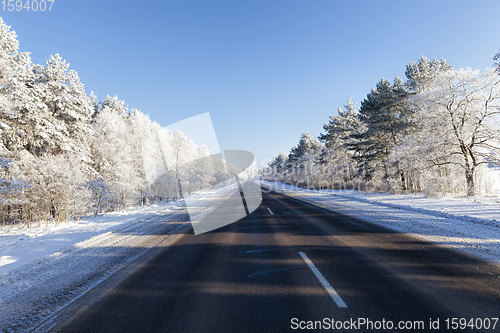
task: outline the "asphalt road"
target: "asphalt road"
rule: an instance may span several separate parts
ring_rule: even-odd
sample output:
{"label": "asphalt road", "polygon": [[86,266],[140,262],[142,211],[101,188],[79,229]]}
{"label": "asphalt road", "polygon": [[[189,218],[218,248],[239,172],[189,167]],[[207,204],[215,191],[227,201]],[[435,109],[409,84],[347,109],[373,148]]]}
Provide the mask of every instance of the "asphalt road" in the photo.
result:
{"label": "asphalt road", "polygon": [[[405,332],[446,331],[446,318],[485,318],[500,317],[500,272],[496,267],[406,235],[348,217],[275,193],[264,193],[261,207],[243,220],[212,232],[195,236],[191,231],[182,236],[172,245],[162,250],[117,285],[109,287],[102,298],[90,306],[82,308],[61,320],[50,330],[60,332],[285,332],[311,321],[322,321],[325,317],[338,321],[356,321],[361,318],[371,321],[373,326],[359,326],[337,331],[346,332]],[[376,330],[377,325],[383,325],[382,320],[391,321],[395,326],[392,330],[387,327]],[[468,326],[459,332],[476,332],[482,330]],[[430,329],[430,319],[435,323],[439,319],[439,330]],[[397,330],[400,321],[412,329]],[[500,322],[495,328],[485,332],[500,332]],[[315,327],[327,332],[329,326]],[[415,328],[423,322],[424,328]]]}

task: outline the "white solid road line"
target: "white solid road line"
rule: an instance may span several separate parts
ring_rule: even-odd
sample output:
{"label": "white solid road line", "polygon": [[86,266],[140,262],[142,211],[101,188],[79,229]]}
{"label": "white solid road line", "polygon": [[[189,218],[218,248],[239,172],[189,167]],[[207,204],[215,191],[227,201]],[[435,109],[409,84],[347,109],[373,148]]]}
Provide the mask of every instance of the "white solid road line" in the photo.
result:
{"label": "white solid road line", "polygon": [[301,252],[298,252],[302,258],[311,270],[322,285],[326,290],[331,297],[339,308],[347,308],[347,306],[340,296],[336,291],[325,278],[322,274],[312,262],[309,258],[304,252],[300,251]]}
{"label": "white solid road line", "polygon": [[272,216],[274,214],[269,207],[267,209]]}

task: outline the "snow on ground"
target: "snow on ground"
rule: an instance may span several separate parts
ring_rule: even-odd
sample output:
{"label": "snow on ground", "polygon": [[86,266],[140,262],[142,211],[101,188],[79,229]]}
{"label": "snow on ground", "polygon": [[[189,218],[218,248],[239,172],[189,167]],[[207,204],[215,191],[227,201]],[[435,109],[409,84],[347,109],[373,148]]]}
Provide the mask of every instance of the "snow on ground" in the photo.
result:
{"label": "snow on ground", "polygon": [[4,263],[0,268],[0,331],[15,332],[28,330],[45,317],[53,313],[63,305],[123,267],[159,242],[162,236],[181,226],[187,218],[185,208],[177,202],[165,205],[157,206],[83,219],[77,222],[67,222],[56,227],[27,229],[23,228],[2,228],[0,239],[0,249]]}
{"label": "snow on ground", "polygon": [[493,196],[497,196],[500,197],[500,166],[489,166],[488,168],[489,170],[488,175],[491,186],[491,191]]}
{"label": "snow on ground", "polygon": [[343,214],[352,216],[402,232],[411,234],[425,240],[456,249],[491,262],[500,263],[500,197],[450,198],[435,198],[417,194],[413,195],[398,195],[383,193],[376,193],[351,190],[312,190],[304,189],[282,183],[262,181],[262,184],[276,191],[311,202]]}
{"label": "snow on ground", "polygon": [[[79,221],[66,222],[56,226],[52,225],[28,228],[21,226],[9,226],[0,228],[0,321],[0,331],[11,332],[28,331],[40,324],[42,320],[53,314],[77,297],[127,265],[150,249],[161,244],[169,243],[188,230],[189,220],[184,201],[134,208],[101,216],[83,218]],[[201,214],[221,199],[219,191],[208,191],[197,195],[197,201],[191,200],[190,214]]]}
{"label": "snow on ground", "polygon": [[[181,201],[164,204],[135,208],[122,212],[117,212],[60,224],[29,228],[18,226],[0,228],[0,320],[0,331],[12,332],[27,331],[86,291],[99,283],[150,249],[165,241],[169,242],[186,230],[189,225],[185,204]],[[307,200],[344,214],[350,215],[428,240],[498,263],[500,256],[500,197],[470,198],[431,198],[420,195],[394,195],[383,193],[371,193],[348,190],[307,190],[279,183],[263,182],[267,186],[292,196]],[[208,191],[191,200],[190,214],[203,214],[221,201],[221,192]]]}
{"label": "snow on ground", "polygon": [[124,227],[128,224],[138,220],[147,218],[159,212],[168,213],[171,209],[175,209],[175,205],[170,204],[160,206],[156,205],[140,207],[135,207],[123,212],[115,212],[100,216],[85,217],[78,221],[71,221],[62,223],[58,225],[50,224],[46,227],[44,223],[39,227],[28,228],[24,225],[7,226],[0,229],[0,273],[12,271],[19,267],[34,261],[47,255],[52,254],[63,248],[67,247],[85,240],[104,232],[110,232]]}

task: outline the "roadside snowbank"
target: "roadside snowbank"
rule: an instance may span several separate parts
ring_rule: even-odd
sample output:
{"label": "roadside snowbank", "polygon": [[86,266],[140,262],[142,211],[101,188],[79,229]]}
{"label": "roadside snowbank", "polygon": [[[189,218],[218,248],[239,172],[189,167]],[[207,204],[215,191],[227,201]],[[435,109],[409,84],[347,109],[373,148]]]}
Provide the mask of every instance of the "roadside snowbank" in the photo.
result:
{"label": "roadside snowbank", "polygon": [[[61,249],[77,246],[81,242],[104,233],[120,233],[134,225],[138,222],[147,221],[159,215],[166,216],[181,212],[187,214],[184,200],[174,202],[135,207],[130,208],[124,211],[108,213],[103,215],[84,217],[77,221],[67,221],[58,225],[52,224],[37,226],[36,224],[30,228],[23,224],[0,227],[0,273],[12,271],[24,265],[29,264],[46,256],[55,256]],[[214,190],[199,192],[188,197],[189,203],[189,213],[195,216],[199,216],[205,214],[227,197],[230,191],[235,189],[234,184]]]}
{"label": "roadside snowbank", "polygon": [[[122,212],[115,212],[95,217],[86,217],[78,221],[69,221],[61,224],[28,228],[24,226],[11,226],[0,228],[0,309],[0,332],[8,332],[31,331],[81,295],[131,263],[152,248],[162,248],[169,245],[184,233],[189,232],[191,224],[184,200],[174,202],[149,206],[132,208]],[[189,214],[195,218],[228,196],[230,186],[196,193],[189,200]]]}
{"label": "roadside snowbank", "polygon": [[70,221],[64,222],[58,225],[50,224],[46,227],[43,223],[40,227],[35,226],[28,229],[24,224],[19,225],[0,227],[0,273],[14,270],[19,267],[30,263],[40,258],[54,253],[64,248],[83,241],[104,232],[118,231],[128,224],[141,219],[145,219],[159,213],[164,214],[179,208],[174,204],[166,204],[140,207],[135,207],[122,212],[115,212],[97,216],[84,217],[78,221]]}
{"label": "roadside snowbank", "polygon": [[85,218],[80,221],[68,222],[55,226],[35,228],[9,227],[2,229],[0,235],[0,252],[3,264],[0,269],[0,331],[11,332],[28,331],[78,296],[107,278],[158,244],[181,230],[186,230],[189,223],[183,202],[174,202],[167,204],[133,209],[117,213],[112,213],[102,216]]}
{"label": "roadside snowbank", "polygon": [[310,190],[275,182],[262,181],[263,185],[288,195],[309,201],[340,213],[382,225],[401,232],[408,233],[426,240],[450,247],[495,263],[500,263],[500,197],[452,198],[434,198],[421,195],[396,195],[384,193],[374,193],[351,190]]}

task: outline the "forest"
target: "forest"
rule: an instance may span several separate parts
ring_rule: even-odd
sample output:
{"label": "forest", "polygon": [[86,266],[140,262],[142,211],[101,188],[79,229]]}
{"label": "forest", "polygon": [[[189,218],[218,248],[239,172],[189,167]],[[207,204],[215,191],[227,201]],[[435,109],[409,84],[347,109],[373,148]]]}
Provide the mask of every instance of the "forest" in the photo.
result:
{"label": "forest", "polygon": [[[469,69],[456,69],[444,60],[430,60],[422,56],[418,61],[407,64],[405,72],[406,80],[396,77],[392,83],[382,78],[362,101],[359,110],[350,98],[345,106],[329,119],[318,138],[314,138],[308,133],[302,134],[298,143],[289,152],[275,157],[264,170],[263,177],[268,180],[279,181],[308,188],[352,189],[396,193],[414,193],[419,192],[434,196],[449,195],[460,195],[475,196],[489,193],[492,181],[491,170],[500,165],[500,66],[498,62],[491,68],[481,71]],[[500,53],[493,58],[500,61]]]}
{"label": "forest", "polygon": [[207,163],[199,164],[192,162],[210,155],[207,146],[198,146],[180,131],[170,131],[162,127],[137,109],[129,109],[125,102],[115,97],[108,96],[100,102],[93,93],[87,94],[77,72],[71,69],[69,64],[57,54],[53,55],[42,65],[32,63],[29,52],[20,52],[16,33],[0,19],[0,193],[1,225],[23,223],[28,226],[56,224],[88,214],[95,214],[121,209],[134,204],[175,200],[183,196],[181,182],[188,182],[192,191],[217,183],[217,173],[207,169]]}
{"label": "forest", "polygon": [[[115,96],[99,100],[92,92],[88,94],[76,71],[59,54],[51,55],[44,65],[33,63],[29,52],[20,52],[16,33],[0,19],[0,193],[1,225],[23,223],[27,225],[56,224],[82,216],[123,209],[130,205],[175,200],[183,197],[181,182],[187,184],[190,192],[220,183],[224,176],[218,174],[219,166],[193,162],[210,156],[207,146],[199,146],[181,132],[168,130]],[[500,164],[500,64],[486,70],[456,69],[444,60],[432,60],[422,57],[406,66],[406,79],[380,80],[361,103],[358,109],[352,99],[323,125],[323,132],[317,139],[305,132],[288,154],[279,154],[262,172],[263,178],[313,188],[345,188],[396,193],[422,192],[433,195],[455,194],[471,196],[488,193],[490,185],[489,170]],[[500,59],[500,54],[494,57],[495,62]]]}

